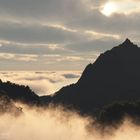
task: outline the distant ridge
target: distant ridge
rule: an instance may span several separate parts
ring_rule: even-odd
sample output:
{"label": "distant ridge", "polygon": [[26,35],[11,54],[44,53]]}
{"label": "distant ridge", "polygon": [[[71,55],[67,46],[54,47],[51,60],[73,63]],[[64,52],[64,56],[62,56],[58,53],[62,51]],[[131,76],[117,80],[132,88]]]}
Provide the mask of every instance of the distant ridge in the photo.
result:
{"label": "distant ridge", "polygon": [[0,101],[2,96],[2,98],[5,97],[6,97],[13,101],[17,101],[15,102],[19,101],[23,103],[25,103],[31,105],[35,105],[39,104],[39,96],[37,95],[27,86],[20,85],[9,82],[11,81],[3,82],[0,80]]}
{"label": "distant ridge", "polygon": [[49,103],[49,102],[57,104],[63,104],[67,106],[72,106],[80,110],[84,113],[92,114],[93,115],[105,105],[109,104],[116,101],[135,101],[140,99],[140,48],[129,40],[130,39],[126,39],[123,43],[101,54],[93,64],[89,64],[85,69],[82,74],[81,78],[79,79],[77,83],[64,87],[57,92],[51,97],[52,96],[47,96],[39,98],[44,102],[42,103]]}

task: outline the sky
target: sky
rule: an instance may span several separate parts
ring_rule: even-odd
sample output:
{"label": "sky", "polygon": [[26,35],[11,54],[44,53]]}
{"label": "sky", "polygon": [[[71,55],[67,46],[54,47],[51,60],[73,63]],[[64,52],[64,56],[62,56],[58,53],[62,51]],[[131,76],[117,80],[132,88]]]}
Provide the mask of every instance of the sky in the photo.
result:
{"label": "sky", "polygon": [[89,63],[93,63],[100,54],[101,53],[123,42],[127,38],[131,39],[131,40],[139,45],[140,31],[140,0],[0,0],[0,70],[83,70],[85,66]]}

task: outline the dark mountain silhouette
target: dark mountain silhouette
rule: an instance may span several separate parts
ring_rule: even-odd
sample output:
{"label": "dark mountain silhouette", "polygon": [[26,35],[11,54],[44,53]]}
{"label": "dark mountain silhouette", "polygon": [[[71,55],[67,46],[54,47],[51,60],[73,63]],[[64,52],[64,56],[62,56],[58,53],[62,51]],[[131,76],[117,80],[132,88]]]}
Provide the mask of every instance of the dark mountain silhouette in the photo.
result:
{"label": "dark mountain silhouette", "polygon": [[14,101],[19,101],[23,103],[30,104],[39,104],[39,96],[37,95],[27,86],[20,85],[9,82],[10,81],[4,82],[0,81],[0,97],[4,97],[3,96],[13,100]]}
{"label": "dark mountain silhouette", "polygon": [[111,103],[115,101],[135,101],[140,99],[140,48],[136,45],[132,43],[129,39],[126,39],[123,43],[118,46],[111,49],[101,54],[93,64],[89,64],[85,69],[81,77],[77,83],[64,87],[57,92],[51,97],[52,96],[41,97],[41,101],[45,102],[46,99],[46,105],[49,101],[55,104],[62,104],[66,106],[73,107],[80,110],[83,113],[87,113],[93,115],[95,115],[103,106]]}
{"label": "dark mountain silhouette", "polygon": [[98,122],[101,124],[105,126],[108,125],[114,125],[116,127],[122,124],[124,120],[126,117],[131,120],[134,124],[139,125],[140,125],[140,101],[136,101],[134,102],[118,102],[111,104],[107,105],[101,110],[99,115],[98,118]]}

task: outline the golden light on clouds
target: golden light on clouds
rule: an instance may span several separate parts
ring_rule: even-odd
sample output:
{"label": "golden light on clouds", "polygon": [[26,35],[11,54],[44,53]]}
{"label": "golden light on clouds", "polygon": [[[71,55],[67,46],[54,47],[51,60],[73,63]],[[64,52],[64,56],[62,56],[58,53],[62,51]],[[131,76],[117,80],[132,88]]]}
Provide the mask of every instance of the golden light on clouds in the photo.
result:
{"label": "golden light on clouds", "polygon": [[77,32],[77,30],[76,29],[72,29],[63,25],[59,24],[46,24],[44,23],[41,25],[51,27],[59,29],[70,32]]}
{"label": "golden light on clouds", "polygon": [[136,13],[140,12],[140,1],[134,0],[135,1],[127,0],[118,0],[114,1],[116,0],[113,1],[111,0],[109,1],[102,6],[101,7],[100,11],[101,11],[102,14],[109,17],[110,16],[115,13],[119,14],[123,14],[128,15],[132,13]]}
{"label": "golden light on clouds", "polygon": [[94,38],[98,39],[106,37],[112,37],[110,38],[120,39],[120,36],[116,34],[113,34],[101,33],[90,30],[86,30],[85,32],[86,34],[90,34],[90,35],[94,36]]}
{"label": "golden light on clouds", "polygon": [[117,12],[117,5],[113,2],[108,2],[110,3],[106,3],[103,7],[101,11],[104,15],[108,16],[112,15],[116,10]]}

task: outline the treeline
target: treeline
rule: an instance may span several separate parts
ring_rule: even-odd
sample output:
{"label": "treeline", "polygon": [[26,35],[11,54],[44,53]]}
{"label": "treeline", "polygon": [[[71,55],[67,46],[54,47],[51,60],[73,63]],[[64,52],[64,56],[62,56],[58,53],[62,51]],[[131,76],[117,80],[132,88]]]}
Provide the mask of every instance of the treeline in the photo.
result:
{"label": "treeline", "polygon": [[131,119],[132,122],[138,125],[140,124],[140,101],[136,101],[130,102],[127,101],[123,102],[117,102],[107,105],[104,107],[103,108],[100,112],[97,119],[98,119],[98,122],[102,123],[100,124],[109,125],[117,125],[121,124],[124,120],[124,119],[128,118]]}
{"label": "treeline", "polygon": [[29,86],[20,85],[13,83],[9,81],[5,82],[2,82],[0,79],[0,96],[4,96],[2,95],[6,96],[15,101],[18,101],[29,104],[38,104],[39,102],[39,96],[34,93],[29,87]]}

